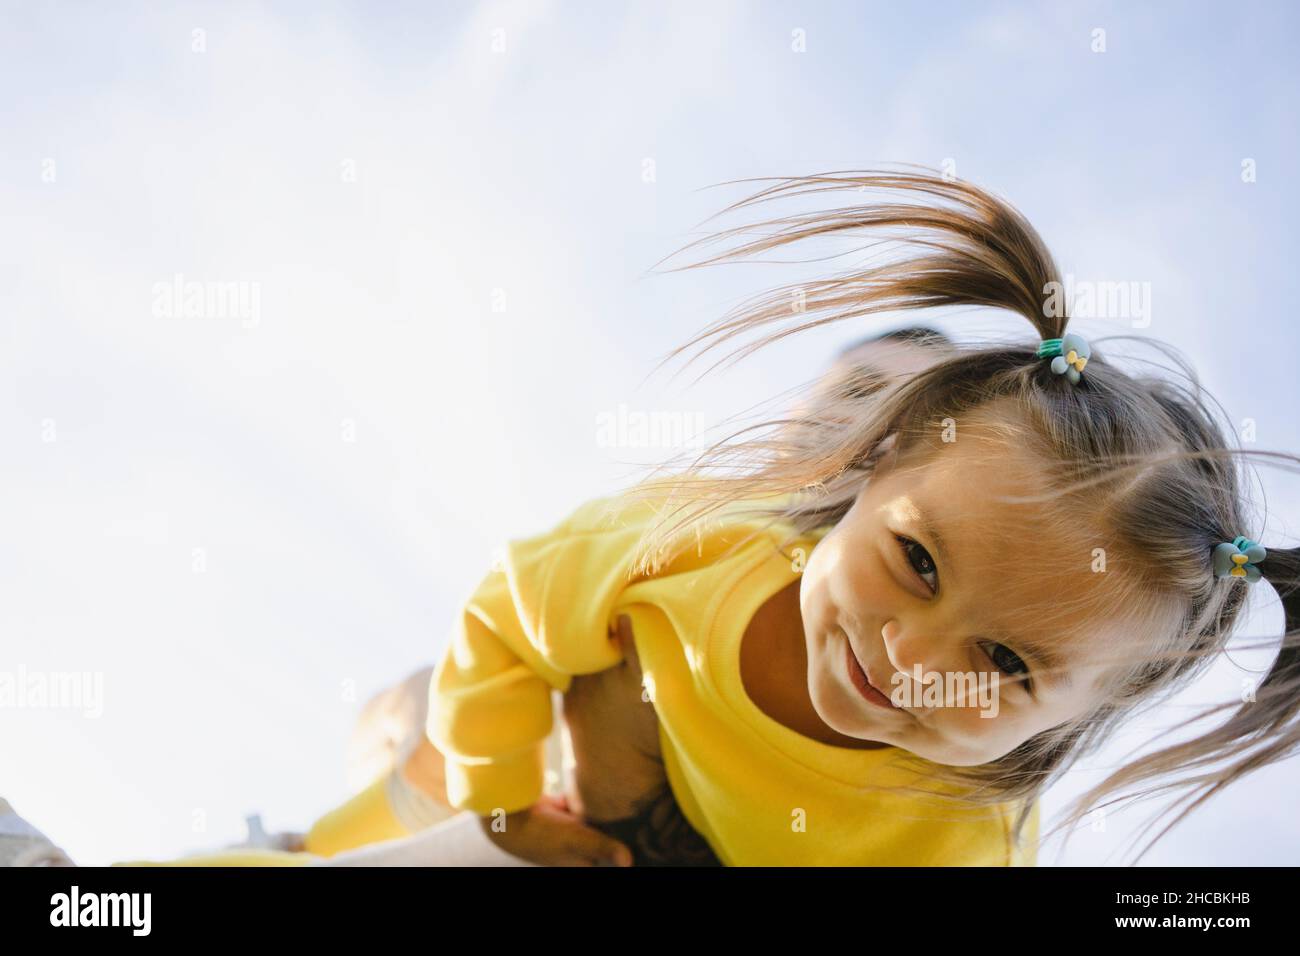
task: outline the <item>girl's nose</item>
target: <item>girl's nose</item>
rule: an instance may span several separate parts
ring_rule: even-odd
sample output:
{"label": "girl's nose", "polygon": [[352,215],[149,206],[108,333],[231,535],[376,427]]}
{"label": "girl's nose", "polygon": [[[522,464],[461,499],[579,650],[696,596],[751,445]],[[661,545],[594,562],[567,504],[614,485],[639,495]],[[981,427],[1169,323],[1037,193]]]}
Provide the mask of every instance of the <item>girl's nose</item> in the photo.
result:
{"label": "girl's nose", "polygon": [[881,635],[889,661],[895,670],[902,673],[913,683],[917,683],[919,668],[921,682],[915,689],[920,690],[922,685],[930,679],[939,662],[940,648],[915,627],[905,627],[898,619],[891,619],[882,626]]}

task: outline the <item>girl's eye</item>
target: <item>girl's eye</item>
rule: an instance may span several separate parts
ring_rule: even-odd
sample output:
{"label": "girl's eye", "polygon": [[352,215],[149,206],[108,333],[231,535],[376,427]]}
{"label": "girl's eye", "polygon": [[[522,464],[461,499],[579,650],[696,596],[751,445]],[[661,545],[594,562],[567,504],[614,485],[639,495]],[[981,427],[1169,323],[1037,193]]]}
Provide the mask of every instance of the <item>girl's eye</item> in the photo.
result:
{"label": "girl's eye", "polygon": [[996,667],[1009,676],[1025,675],[1024,682],[1026,689],[1032,693],[1032,685],[1029,679],[1029,668],[1021,658],[1004,645],[1000,644],[995,644],[991,653],[986,651]]}
{"label": "girl's eye", "polygon": [[[934,561],[926,549],[916,541],[896,533],[896,538],[899,543],[905,557],[911,567],[925,582],[932,593],[938,590],[937,570]],[[932,582],[927,576],[933,576]]]}

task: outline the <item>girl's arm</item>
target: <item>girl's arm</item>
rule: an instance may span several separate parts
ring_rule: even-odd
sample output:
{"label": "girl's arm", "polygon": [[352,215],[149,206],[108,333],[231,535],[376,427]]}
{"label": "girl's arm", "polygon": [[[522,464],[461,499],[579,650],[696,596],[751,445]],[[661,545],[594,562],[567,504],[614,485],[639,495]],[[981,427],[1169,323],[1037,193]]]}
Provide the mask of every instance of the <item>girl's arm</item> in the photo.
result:
{"label": "girl's arm", "polygon": [[617,599],[629,583],[629,571],[645,517],[654,512],[643,503],[613,521],[604,498],[586,503],[549,532],[508,542],[497,568],[484,578],[459,613],[452,634],[431,678],[427,735],[446,760],[445,774],[448,802],[456,810],[467,809],[484,816],[514,813],[532,806],[542,794],[545,764],[543,742],[552,728],[552,690],[567,692],[574,676],[598,673],[621,663],[623,655],[609,632]]}

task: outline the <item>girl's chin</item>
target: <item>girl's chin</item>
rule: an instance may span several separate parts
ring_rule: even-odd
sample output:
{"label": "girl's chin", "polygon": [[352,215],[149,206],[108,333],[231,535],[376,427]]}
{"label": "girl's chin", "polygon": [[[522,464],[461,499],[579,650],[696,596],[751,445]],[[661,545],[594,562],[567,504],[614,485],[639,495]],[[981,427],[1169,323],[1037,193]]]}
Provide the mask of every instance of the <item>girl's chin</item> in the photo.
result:
{"label": "girl's chin", "polygon": [[810,695],[813,708],[824,723],[837,733],[865,740],[878,740],[861,711],[856,691],[844,688],[837,680],[823,671],[820,677],[820,686],[815,688]]}
{"label": "girl's chin", "polygon": [[889,734],[879,728],[869,727],[862,719],[837,720],[833,713],[829,714],[820,712],[822,721],[830,728],[838,734],[860,741],[885,745],[898,746],[896,742],[889,739]]}

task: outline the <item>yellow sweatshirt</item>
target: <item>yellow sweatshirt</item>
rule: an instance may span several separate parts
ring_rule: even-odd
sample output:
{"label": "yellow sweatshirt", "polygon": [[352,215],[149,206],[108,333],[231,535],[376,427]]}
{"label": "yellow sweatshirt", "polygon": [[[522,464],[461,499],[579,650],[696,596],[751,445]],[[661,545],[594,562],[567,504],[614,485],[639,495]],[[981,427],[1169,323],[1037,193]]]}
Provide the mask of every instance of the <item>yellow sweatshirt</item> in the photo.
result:
{"label": "yellow sweatshirt", "polygon": [[865,785],[917,784],[917,776],[895,764],[903,752],[894,747],[864,750],[832,746],[799,734],[769,717],[747,696],[740,675],[740,641],[760,605],[795,579],[825,528],[777,550],[789,527],[779,521],[727,557],[722,552],[770,519],[725,512],[689,551],[652,576],[628,579],[634,549],[656,512],[653,502],[600,498],[585,504],[548,532],[508,542],[501,559],[465,603],[431,681],[427,734],[446,759],[447,796],[453,808],[485,815],[530,807],[543,791],[544,741],[552,727],[551,689],[566,691],[572,676],[602,671],[622,661],[610,630],[620,614],[630,616],[647,688],[659,719],[661,747],[669,782],[684,815],[726,865],[1035,865],[1039,807],[1034,806],[1021,851],[1012,848],[1009,832],[1016,807],[963,807],[921,795],[863,789]]}

